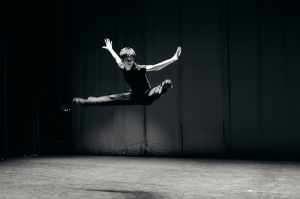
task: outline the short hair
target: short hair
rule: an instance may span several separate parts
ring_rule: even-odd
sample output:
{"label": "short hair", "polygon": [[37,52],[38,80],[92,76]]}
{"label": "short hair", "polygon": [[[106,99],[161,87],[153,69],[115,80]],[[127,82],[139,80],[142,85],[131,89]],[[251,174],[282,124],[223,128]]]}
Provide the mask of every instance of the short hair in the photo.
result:
{"label": "short hair", "polygon": [[123,59],[127,56],[132,56],[136,57],[136,53],[135,52],[132,48],[126,47],[125,47],[120,51],[120,55],[121,59]]}

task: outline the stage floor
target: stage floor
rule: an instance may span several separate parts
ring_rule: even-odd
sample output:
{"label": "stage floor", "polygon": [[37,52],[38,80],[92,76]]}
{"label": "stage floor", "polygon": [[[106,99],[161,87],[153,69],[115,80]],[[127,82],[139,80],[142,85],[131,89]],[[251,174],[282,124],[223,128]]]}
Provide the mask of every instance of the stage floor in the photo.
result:
{"label": "stage floor", "polygon": [[56,199],[83,198],[92,199],[96,198],[113,199],[147,199],[208,198],[300,198],[300,162],[286,162],[242,160],[204,159],[137,157],[99,156],[80,156],[56,157],[40,157],[34,158],[26,157],[9,159],[8,161],[0,162],[0,199],[13,198],[20,199],[25,198],[36,199],[47,198]]}

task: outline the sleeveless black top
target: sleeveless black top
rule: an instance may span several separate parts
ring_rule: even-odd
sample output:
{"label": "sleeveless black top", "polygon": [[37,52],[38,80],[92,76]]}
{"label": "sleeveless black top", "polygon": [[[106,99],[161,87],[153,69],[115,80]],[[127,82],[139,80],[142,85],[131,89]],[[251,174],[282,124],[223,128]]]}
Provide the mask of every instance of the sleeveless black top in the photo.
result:
{"label": "sleeveless black top", "polygon": [[137,95],[142,95],[148,90],[152,87],[151,86],[148,79],[146,75],[146,66],[144,65],[139,65],[135,63],[134,62],[130,70],[128,72],[125,68],[121,69],[125,79],[130,86],[132,90],[132,94]]}

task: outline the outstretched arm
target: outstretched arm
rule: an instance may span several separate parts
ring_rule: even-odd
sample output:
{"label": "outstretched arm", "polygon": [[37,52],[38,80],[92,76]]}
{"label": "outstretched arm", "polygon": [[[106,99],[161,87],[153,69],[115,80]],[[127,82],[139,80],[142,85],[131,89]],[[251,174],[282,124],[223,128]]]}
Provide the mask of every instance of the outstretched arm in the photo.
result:
{"label": "outstretched arm", "polygon": [[106,44],[106,46],[101,47],[107,50],[111,53],[113,57],[116,61],[119,66],[122,62],[122,60],[120,58],[115,52],[112,47],[112,41],[109,41],[111,40],[107,38],[105,39],[104,40]]}
{"label": "outstretched arm", "polygon": [[178,47],[176,52],[173,57],[169,59],[154,65],[147,65],[146,68],[147,71],[158,71],[169,65],[174,62],[177,61],[181,53],[181,47]]}

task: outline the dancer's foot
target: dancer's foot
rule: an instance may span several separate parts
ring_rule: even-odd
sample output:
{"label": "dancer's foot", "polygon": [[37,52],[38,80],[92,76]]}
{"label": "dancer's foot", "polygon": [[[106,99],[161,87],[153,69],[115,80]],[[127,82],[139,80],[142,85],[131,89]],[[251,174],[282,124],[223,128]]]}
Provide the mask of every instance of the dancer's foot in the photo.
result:
{"label": "dancer's foot", "polygon": [[165,80],[163,83],[163,92],[165,92],[169,89],[174,87],[173,86],[172,81],[168,79],[169,80]]}
{"label": "dancer's foot", "polygon": [[169,89],[173,87],[172,81],[168,79],[166,80],[162,83],[162,94],[165,94]]}
{"label": "dancer's foot", "polygon": [[73,98],[72,102],[74,102],[78,104],[83,107],[85,106],[85,102],[88,100],[81,98]]}

